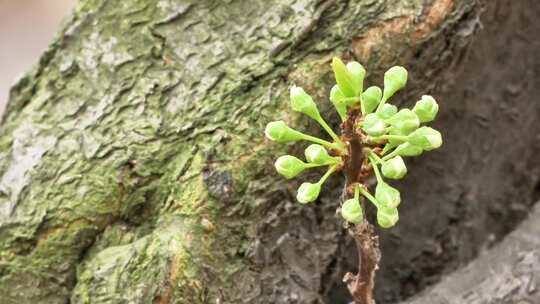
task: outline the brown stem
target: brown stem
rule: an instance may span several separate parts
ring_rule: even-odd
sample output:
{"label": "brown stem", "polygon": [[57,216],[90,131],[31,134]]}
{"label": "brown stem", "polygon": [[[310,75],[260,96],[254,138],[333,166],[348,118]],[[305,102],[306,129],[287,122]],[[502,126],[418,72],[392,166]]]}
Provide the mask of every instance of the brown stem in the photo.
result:
{"label": "brown stem", "polygon": [[[358,256],[358,272],[355,276],[350,272],[345,275],[343,280],[346,284],[353,298],[355,304],[375,304],[374,296],[375,272],[377,271],[380,258],[379,242],[373,226],[366,219],[364,222],[349,229],[349,233],[354,237],[356,243]],[[344,141],[348,143],[349,152],[344,161],[343,171],[346,177],[346,193],[343,194],[350,197],[353,193],[355,184],[359,183],[364,184],[367,177],[372,173],[372,169],[366,159],[363,149],[362,139],[355,129],[356,121],[360,115],[358,109],[352,109],[348,114],[349,119],[342,124],[342,137]],[[364,200],[362,200],[362,209],[367,212]]]}
{"label": "brown stem", "polygon": [[343,280],[346,284],[353,298],[354,304],[375,304],[373,293],[375,281],[375,273],[378,268],[378,264],[380,260],[380,254],[378,237],[375,233],[373,225],[365,221],[361,224],[357,225],[349,230],[356,242],[358,255],[359,268],[356,276],[349,272],[345,275]]}

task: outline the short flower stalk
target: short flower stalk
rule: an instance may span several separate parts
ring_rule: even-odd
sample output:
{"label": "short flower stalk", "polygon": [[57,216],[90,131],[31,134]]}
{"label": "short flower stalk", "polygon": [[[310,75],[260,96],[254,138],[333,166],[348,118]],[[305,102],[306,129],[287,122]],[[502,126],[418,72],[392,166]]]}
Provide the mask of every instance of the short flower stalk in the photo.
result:
{"label": "short flower stalk", "polygon": [[[293,86],[290,91],[290,105],[292,110],[306,115],[321,125],[330,139],[319,138],[292,129],[283,121],[268,122],[265,132],[267,138],[280,143],[287,142],[305,141],[311,143],[305,150],[305,161],[290,155],[280,156],[275,163],[276,171],[288,179],[295,178],[307,170],[320,167],[326,167],[326,171],[317,182],[303,182],[298,189],[296,198],[302,205],[315,202],[324,188],[324,184],[332,174],[342,172],[346,178],[346,199],[341,205],[339,213],[349,225],[349,231],[356,240],[360,264],[358,274],[347,273],[344,279],[356,304],[373,304],[374,279],[380,257],[378,238],[372,224],[368,222],[366,215],[373,210],[379,227],[386,229],[394,227],[399,220],[398,208],[401,203],[400,191],[389,184],[388,180],[398,180],[404,178],[408,171],[404,158],[418,156],[425,152],[439,148],[442,144],[442,137],[439,131],[425,125],[435,119],[440,107],[433,97],[426,95],[416,102],[412,109],[400,109],[388,102],[392,96],[405,87],[408,75],[407,70],[399,66],[392,67],[384,74],[384,87],[371,86],[364,90],[364,78],[367,72],[362,65],[353,61],[345,64],[338,58],[334,58],[331,64],[337,84],[331,89],[329,99],[334,106],[342,122],[340,132],[335,132],[322,117],[313,98],[300,87]],[[370,190],[367,182],[373,175],[377,185]]]}

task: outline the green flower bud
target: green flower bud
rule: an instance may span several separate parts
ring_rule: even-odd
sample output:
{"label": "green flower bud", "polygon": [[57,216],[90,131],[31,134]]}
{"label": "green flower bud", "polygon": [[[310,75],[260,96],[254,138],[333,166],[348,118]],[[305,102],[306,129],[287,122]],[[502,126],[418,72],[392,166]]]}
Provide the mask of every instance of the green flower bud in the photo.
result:
{"label": "green flower bud", "polygon": [[392,187],[388,184],[379,182],[377,185],[375,192],[375,197],[379,203],[381,203],[384,207],[391,208],[395,208],[401,203],[400,193],[397,189]]}
{"label": "green flower bud", "polygon": [[304,182],[299,188],[297,194],[297,199],[300,203],[304,204],[315,201],[319,195],[321,189],[321,185],[318,183],[312,184],[314,183]]}
{"label": "green flower bud", "polygon": [[385,120],[390,118],[398,112],[397,107],[394,105],[388,104],[384,104],[378,112],[377,114],[378,114],[381,119]]}
{"label": "green flower bud", "polygon": [[433,121],[438,113],[439,107],[437,103],[433,97],[428,95],[424,95],[414,106],[413,110],[417,115],[422,123]]}
{"label": "green flower bud", "polygon": [[352,62],[347,63],[346,67],[350,74],[354,91],[355,91],[355,96],[357,96],[362,92],[364,79],[366,72],[365,68],[359,63],[355,61],[350,61]]}
{"label": "green flower bud", "polygon": [[359,202],[357,199],[352,198],[344,202],[341,208],[341,214],[344,219],[350,223],[359,224],[363,221],[363,212]]}
{"label": "green flower bud", "polygon": [[293,156],[289,155],[285,155],[278,158],[275,163],[275,167],[278,173],[287,178],[287,179],[291,179],[299,174],[307,168],[306,164],[301,160]]}
{"label": "green flower bud", "polygon": [[355,97],[355,92],[356,92],[352,78],[352,76],[347,68],[340,58],[334,57],[331,64],[335,77],[337,84],[343,93],[347,97]]}
{"label": "green flower bud", "polygon": [[382,165],[381,170],[384,176],[391,179],[399,179],[403,178],[406,174],[407,172],[407,168],[401,156],[396,156],[388,160]]}
{"label": "green flower bud", "polygon": [[406,86],[407,78],[408,74],[407,71],[404,67],[398,66],[394,66],[384,73],[384,90],[383,99],[386,100],[395,94],[399,90]]}
{"label": "green flower bud", "polygon": [[299,112],[303,113],[312,118],[316,120],[321,117],[316,105],[312,97],[305,92],[301,87],[293,86],[290,90],[290,94],[291,106],[293,110]]}
{"label": "green flower bud", "polygon": [[312,144],[306,148],[305,153],[306,160],[310,163],[325,165],[326,164],[331,164],[336,162],[336,159],[328,154],[327,150],[322,146],[317,144]]}
{"label": "green flower bud", "polygon": [[288,142],[302,140],[305,135],[287,126],[285,122],[281,121],[275,121],[267,124],[265,130],[265,134],[268,139],[278,142]]}
{"label": "green flower bud", "polygon": [[345,118],[347,113],[346,104],[344,100],[346,98],[341,91],[337,85],[334,85],[331,90],[330,95],[330,99],[337,111],[340,116],[344,121]]}
{"label": "green flower bud", "polygon": [[414,112],[409,109],[402,109],[397,113],[387,120],[388,123],[398,130],[404,133],[408,133],[414,131],[420,126],[420,122],[417,116]]}
{"label": "green flower bud", "polygon": [[362,121],[361,128],[369,135],[375,137],[383,135],[386,132],[385,127],[384,121],[375,113],[371,113],[367,115],[366,115],[363,122]]}
{"label": "green flower bud", "polygon": [[430,127],[425,126],[418,129],[409,135],[409,142],[414,145],[421,147],[423,150],[428,151],[438,148],[442,145],[442,137],[440,133],[436,130]]}
{"label": "green flower bud", "polygon": [[[410,132],[407,133],[402,131],[403,130],[396,129],[392,129],[388,132],[390,136],[391,135],[407,136]],[[398,139],[394,139],[392,138],[388,140],[388,143],[392,144],[395,147],[407,141],[406,140],[405,138],[404,140]]]}
{"label": "green flower bud", "polygon": [[379,225],[383,228],[390,228],[394,226],[397,223],[399,219],[399,214],[397,209],[395,208],[387,208],[381,207],[383,208],[378,208],[377,213],[377,221]]}
{"label": "green flower bud", "polygon": [[410,157],[421,155],[423,151],[422,147],[417,146],[408,142],[406,143],[400,144],[396,149],[396,155]]}
{"label": "green flower bud", "polygon": [[[372,86],[367,89],[363,93],[361,96],[361,100],[363,109],[365,112],[363,113],[371,113],[376,109],[380,102],[382,97],[382,92],[380,88],[376,86]],[[396,110],[397,112],[397,107]]]}

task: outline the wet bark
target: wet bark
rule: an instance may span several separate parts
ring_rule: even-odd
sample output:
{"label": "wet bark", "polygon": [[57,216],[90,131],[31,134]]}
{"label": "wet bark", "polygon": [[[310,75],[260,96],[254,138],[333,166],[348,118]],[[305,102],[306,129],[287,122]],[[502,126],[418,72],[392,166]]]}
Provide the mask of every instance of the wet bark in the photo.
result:
{"label": "wet bark", "polygon": [[437,96],[442,108],[436,127],[444,132],[445,144],[441,150],[408,163],[410,174],[399,187],[404,192],[398,228],[379,232],[383,264],[377,274],[377,303],[391,303],[415,293],[476,256],[483,248],[505,236],[528,213],[537,193],[540,143],[537,139],[540,89],[539,42],[534,38],[539,29],[540,4],[532,0],[478,2],[473,0],[281,1],[83,0],[38,64],[14,86],[0,129],[0,303],[347,303],[348,290],[341,280],[346,272],[356,269],[356,249],[335,212],[339,205],[344,181],[338,178],[331,180],[316,205],[300,206],[293,200],[298,181],[285,181],[276,175],[271,163],[282,153],[301,155],[303,147],[277,145],[264,141],[262,131],[268,120],[284,119],[297,128],[317,135],[319,128],[287,110],[287,88],[294,83],[315,95],[325,116],[337,118],[326,99],[332,82],[329,64],[331,56],[358,59],[371,72],[367,82],[380,84],[382,72],[396,62],[411,69],[410,87],[394,102],[410,106],[422,92]]}

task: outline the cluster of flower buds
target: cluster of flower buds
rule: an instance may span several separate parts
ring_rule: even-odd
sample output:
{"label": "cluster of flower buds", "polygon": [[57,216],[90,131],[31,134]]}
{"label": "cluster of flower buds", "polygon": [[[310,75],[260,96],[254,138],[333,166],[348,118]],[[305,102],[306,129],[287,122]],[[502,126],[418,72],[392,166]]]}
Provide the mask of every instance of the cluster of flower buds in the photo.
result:
{"label": "cluster of flower buds", "polygon": [[320,124],[333,140],[331,142],[323,139],[302,133],[291,128],[282,121],[276,121],[268,123],[265,130],[266,137],[276,142],[308,141],[314,143],[306,148],[305,153],[306,162],[290,155],[280,156],[274,164],[278,173],[289,179],[295,177],[306,169],[324,166],[328,167],[327,171],[318,182],[314,183],[305,182],[299,188],[297,194],[297,200],[304,204],[315,201],[319,195],[321,187],[331,174],[335,172],[342,164],[342,157],[331,156],[327,150],[336,150],[345,154],[347,153],[346,146],[330,127],[322,117],[312,97],[305,92],[302,88],[294,86],[290,89],[291,108],[295,111],[302,113],[308,116]]}
{"label": "cluster of flower buds", "polygon": [[[346,65],[338,58],[333,58],[332,66],[337,84],[331,89],[330,99],[343,122],[349,118],[350,113],[356,113],[355,128],[364,145],[364,158],[370,162],[377,180],[374,196],[365,185],[355,184],[355,196],[342,204],[341,213],[346,221],[357,224],[364,220],[364,212],[360,204],[360,194],[372,202],[377,209],[377,221],[380,226],[386,228],[392,227],[397,223],[399,216],[397,208],[401,201],[400,192],[384,181],[383,177],[394,180],[403,178],[408,173],[403,157],[416,156],[442,146],[442,138],[440,133],[432,128],[421,125],[435,120],[439,107],[433,96],[424,95],[411,110],[406,108],[400,110],[386,101],[405,86],[408,74],[405,68],[397,66],[391,68],[384,74],[384,89],[374,86],[363,90],[363,84],[366,71],[362,65],[357,62],[350,62]],[[287,178],[292,178],[309,168],[328,166],[327,171],[317,183],[304,183],[298,188],[297,198],[300,203],[308,203],[314,201],[319,195],[322,185],[332,173],[344,165],[341,157],[348,154],[347,144],[342,141],[321,116],[313,99],[301,88],[294,86],[290,90],[291,108],[308,116],[320,124],[333,140],[329,141],[299,132],[289,127],[282,121],[276,121],[268,124],[265,131],[267,138],[279,142],[287,142],[303,140],[313,142],[305,151],[306,162],[289,155],[282,156],[276,161],[275,166],[278,172]],[[339,156],[331,156],[328,150],[332,151]]]}

